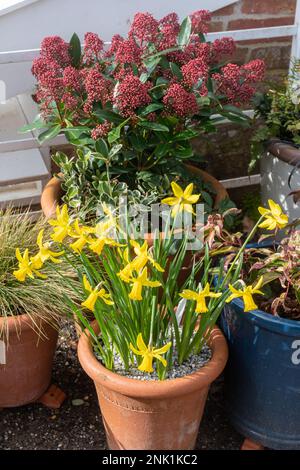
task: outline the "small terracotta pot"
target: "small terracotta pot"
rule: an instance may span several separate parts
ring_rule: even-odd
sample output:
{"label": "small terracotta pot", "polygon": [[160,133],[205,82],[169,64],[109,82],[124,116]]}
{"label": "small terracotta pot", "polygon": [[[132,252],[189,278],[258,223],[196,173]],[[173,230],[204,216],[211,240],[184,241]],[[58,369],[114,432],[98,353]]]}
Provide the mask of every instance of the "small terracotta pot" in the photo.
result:
{"label": "small terracotta pot", "polygon": [[[42,193],[41,200],[41,205],[44,215],[48,218],[54,215],[56,207],[60,202],[61,197],[63,193],[61,185],[61,179],[54,177],[49,180]],[[192,173],[198,176],[206,183],[210,183],[216,192],[215,197],[214,205],[216,206],[223,200],[228,197],[228,193],[222,184],[212,176],[205,171],[191,165],[186,164],[187,169]]]}
{"label": "small terracotta pot", "polygon": [[8,334],[6,341],[1,336],[0,340],[5,342],[5,364],[0,364],[0,408],[21,406],[35,401],[42,396],[50,385],[53,359],[58,337],[58,331],[52,326],[44,321],[37,321],[38,326],[42,329],[42,335],[33,329],[33,322],[26,314],[14,317],[10,317],[6,320],[0,317],[0,332],[5,322],[7,322]]}
{"label": "small terracotta pot", "polygon": [[[202,368],[196,372],[183,378],[161,381],[141,381],[124,377],[106,369],[95,357],[89,335],[87,331],[80,338],[78,348],[79,361],[86,372],[94,381],[98,396],[103,421],[105,428],[109,448],[115,450],[129,450],[133,449],[152,450],[168,450],[193,449],[195,445],[199,427],[210,385],[220,374],[224,369],[228,355],[226,340],[220,330],[216,327],[211,333],[209,344],[212,349],[212,359]],[[93,325],[94,331],[99,332],[97,325],[94,321]]]}

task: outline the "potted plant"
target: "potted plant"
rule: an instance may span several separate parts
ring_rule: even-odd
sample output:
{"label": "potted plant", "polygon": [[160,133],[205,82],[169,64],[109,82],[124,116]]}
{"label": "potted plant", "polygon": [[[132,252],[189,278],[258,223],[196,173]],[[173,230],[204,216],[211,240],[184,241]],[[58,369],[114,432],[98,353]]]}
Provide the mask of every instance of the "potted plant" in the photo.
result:
{"label": "potted plant", "polygon": [[[299,281],[300,265],[299,261],[300,243],[300,231],[294,230],[280,244],[264,248],[256,247],[246,250],[244,257],[244,266],[241,273],[242,282],[236,284],[232,288],[232,295],[226,300],[231,302],[225,307],[222,319],[222,327],[229,344],[230,357],[225,375],[225,383],[226,397],[230,418],[236,429],[249,439],[261,445],[274,449],[300,449],[300,430],[299,421],[300,411],[298,398],[300,386],[299,374],[300,354],[300,286]],[[276,228],[281,229],[287,224],[287,218],[281,214],[280,207],[271,203],[269,214],[275,215],[263,224],[264,228]],[[246,290],[243,283],[255,285],[259,284],[256,300],[245,309],[245,301],[249,304]],[[243,310],[249,310],[246,314]]]}
{"label": "potted plant", "polygon": [[299,61],[295,61],[291,72],[286,81],[284,87],[275,87],[264,94],[258,94],[255,99],[256,111],[256,118],[262,119],[262,123],[252,140],[252,160],[249,168],[253,168],[257,160],[261,157],[261,190],[262,200],[265,204],[269,198],[277,198],[285,211],[292,220],[298,219],[300,215],[298,206],[289,194],[299,188],[300,180],[299,168],[300,158],[299,146],[300,142],[300,129],[299,125],[300,111],[299,107],[300,99]]}
{"label": "potted plant", "polygon": [[[79,341],[78,354],[82,366],[95,383],[109,447],[113,449],[193,449],[210,384],[223,371],[227,358],[226,342],[215,324],[231,291],[228,282],[235,283],[242,268],[242,254],[249,239],[245,241],[233,258],[229,269],[224,273],[224,263],[216,271],[212,269],[212,260],[207,243],[203,256],[195,264],[183,286],[177,282],[191,235],[186,231],[181,231],[181,238],[177,236],[176,219],[187,213],[194,212],[194,205],[200,197],[189,187],[190,201],[189,205],[181,200],[164,200],[172,207],[165,224],[164,237],[154,237],[152,248],[143,238],[133,238],[134,229],[126,217],[125,229],[122,220],[108,217],[106,221],[84,225],[79,220],[69,216],[67,206],[56,210],[57,217],[49,221],[54,230],[51,236],[58,244],[58,250],[72,266],[77,266],[79,279],[82,283],[82,299],[81,308],[66,298],[69,307],[86,328]],[[86,310],[91,311],[95,319],[91,325],[83,315]],[[178,244],[175,256],[169,259],[175,236]],[[213,289],[213,278],[217,272],[219,281]],[[163,275],[168,261],[168,276]],[[200,282],[196,280],[196,274],[200,274]],[[218,237],[222,236],[219,225]],[[206,225],[204,230],[212,230]]]}
{"label": "potted plant", "polygon": [[[66,309],[62,301],[62,294],[71,295],[75,300],[74,291],[69,290],[66,283],[55,271],[46,269],[42,275],[39,270],[43,260],[50,256],[56,262],[58,253],[51,252],[50,246],[43,244],[42,236],[46,237],[47,231],[42,220],[33,223],[32,218],[28,213],[22,214],[15,214],[9,209],[0,215],[0,267],[0,408],[20,406],[37,400],[44,394],[50,385],[53,357],[56,347],[58,332],[58,321],[62,314],[66,313]],[[38,236],[39,254],[34,259],[30,259],[28,253],[32,248],[36,246]],[[33,279],[29,282],[23,282],[26,275]]]}
{"label": "potted plant", "polygon": [[225,62],[234,52],[235,44],[231,38],[218,39],[213,42],[206,42],[205,38],[210,18],[209,12],[201,10],[190,15],[180,24],[176,13],[171,13],[158,21],[149,13],[136,13],[127,38],[115,35],[108,50],[96,33],[86,33],[83,50],[76,34],[68,44],[59,37],[45,38],[42,43],[40,57],[34,61],[32,71],[37,80],[37,90],[35,97],[40,107],[41,115],[28,129],[44,129],[39,138],[41,142],[62,132],[77,149],[76,159],[69,160],[62,152],[57,153],[54,160],[62,172],[62,180],[50,183],[50,191],[46,188],[42,200],[43,211],[48,215],[52,213],[56,202],[53,196],[57,195],[61,182],[65,195],[63,201],[76,210],[96,212],[103,202],[110,202],[120,194],[125,194],[130,200],[148,205],[171,193],[170,182],[175,179],[184,186],[192,182],[203,197],[208,213],[227,196],[225,189],[208,175],[186,163],[194,157],[191,141],[196,137],[205,135],[215,130],[216,122],[225,118],[247,126],[248,119],[239,108],[253,96],[255,83],[263,78],[264,68],[263,61],[255,60],[241,66]]}

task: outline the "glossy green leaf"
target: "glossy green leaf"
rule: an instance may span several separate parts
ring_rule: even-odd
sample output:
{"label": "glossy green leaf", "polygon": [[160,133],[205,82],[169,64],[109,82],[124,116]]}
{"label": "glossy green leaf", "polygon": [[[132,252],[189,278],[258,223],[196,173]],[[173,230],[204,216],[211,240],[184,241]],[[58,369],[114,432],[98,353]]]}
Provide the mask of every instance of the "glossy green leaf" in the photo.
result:
{"label": "glossy green leaf", "polygon": [[178,79],[182,80],[183,76],[181,70],[178,66],[178,65],[172,62],[170,62],[170,68],[172,72]]}
{"label": "glossy green leaf", "polygon": [[187,16],[183,21],[181,25],[180,31],[177,40],[177,44],[181,46],[184,46],[188,44],[190,38],[191,32],[191,27],[192,25],[191,20],[189,16]]}
{"label": "glossy green leaf", "polygon": [[159,132],[169,132],[169,128],[166,126],[165,125],[154,122],[146,121],[139,121],[138,125],[145,128],[153,130]]}
{"label": "glossy green leaf", "polygon": [[39,135],[38,140],[40,144],[41,144],[48,140],[52,139],[58,135],[61,131],[61,127],[60,125],[56,125],[56,126],[50,128],[44,132]]}
{"label": "glossy green leaf", "polygon": [[81,58],[81,45],[80,40],[77,34],[75,32],[72,36],[72,37],[69,44],[69,52],[71,56],[72,60],[72,65],[77,68],[80,64]]}

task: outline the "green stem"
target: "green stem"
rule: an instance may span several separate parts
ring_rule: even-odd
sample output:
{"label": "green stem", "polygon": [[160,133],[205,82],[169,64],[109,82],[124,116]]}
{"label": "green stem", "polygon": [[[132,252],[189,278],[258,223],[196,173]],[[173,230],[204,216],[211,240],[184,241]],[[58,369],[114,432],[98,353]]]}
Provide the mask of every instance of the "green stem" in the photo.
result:
{"label": "green stem", "polygon": [[220,286],[220,290],[223,288],[227,281],[231,272],[234,268],[235,264],[244,250],[246,246],[252,238],[256,231],[259,225],[264,218],[263,214],[257,222],[247,237],[245,241],[241,247],[238,251],[229,268]]}

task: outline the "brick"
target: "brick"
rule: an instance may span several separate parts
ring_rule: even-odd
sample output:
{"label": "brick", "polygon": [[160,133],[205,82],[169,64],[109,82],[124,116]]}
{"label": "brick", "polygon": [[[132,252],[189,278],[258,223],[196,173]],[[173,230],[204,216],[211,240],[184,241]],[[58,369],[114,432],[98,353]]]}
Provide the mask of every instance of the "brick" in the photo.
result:
{"label": "brick", "polygon": [[294,17],[290,16],[289,17],[277,18],[255,19],[249,18],[234,20],[230,21],[228,25],[228,30],[250,29],[255,28],[260,28],[276,26],[286,25],[294,23]]}
{"label": "brick", "polygon": [[296,0],[243,0],[242,5],[242,13],[251,14],[267,13],[274,14],[290,14],[295,12]]}
{"label": "brick", "polygon": [[290,46],[277,47],[277,45],[275,46],[263,47],[252,49],[250,56],[250,60],[257,59],[262,59],[265,61],[267,69],[283,69],[288,68],[289,64],[290,56]]}
{"label": "brick", "polygon": [[237,44],[244,45],[250,45],[248,46],[259,44],[265,44],[272,43],[276,42],[277,45],[279,43],[278,47],[281,47],[281,45],[286,45],[286,43],[291,43],[292,40],[291,37],[281,37],[279,38],[271,38],[255,39],[240,41],[237,42]]}
{"label": "brick", "polygon": [[226,16],[232,15],[234,12],[235,4],[231,4],[233,5],[229,5],[213,12],[213,17]]}

